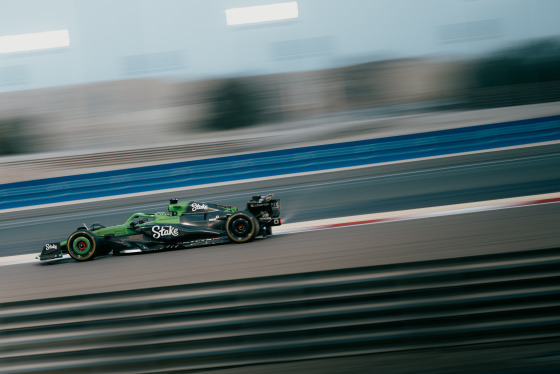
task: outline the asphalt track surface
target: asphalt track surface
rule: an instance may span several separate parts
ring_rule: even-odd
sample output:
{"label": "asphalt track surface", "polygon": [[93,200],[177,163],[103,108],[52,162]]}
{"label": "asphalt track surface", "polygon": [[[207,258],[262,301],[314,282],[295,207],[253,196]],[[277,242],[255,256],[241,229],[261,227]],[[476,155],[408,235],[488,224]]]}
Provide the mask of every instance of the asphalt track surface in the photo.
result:
{"label": "asphalt track surface", "polygon": [[[129,289],[341,268],[490,253],[554,247],[560,245],[560,203],[543,205],[400,222],[393,222],[269,237],[242,245],[223,245],[149,254],[101,257],[86,263],[77,263],[71,259],[45,263],[28,263],[1,267],[2,301],[7,301]],[[289,222],[469,202],[560,191],[560,145],[553,145],[463,156],[260,182],[185,192],[184,200],[197,199],[242,205],[253,192],[274,192],[281,199],[284,221]],[[123,201],[117,200],[0,215],[1,256],[40,252],[42,242],[62,240],[82,222],[98,221],[108,225],[122,223],[132,212],[165,210],[167,196],[154,195]]]}
{"label": "asphalt track surface", "polygon": [[282,215],[284,223],[289,223],[327,218],[455,204],[556,192],[560,192],[560,144],[546,146],[524,148],[505,151],[487,152],[473,155],[449,157],[432,160],[409,162],[351,170],[276,179],[209,188],[197,188],[173,194],[160,194],[47,208],[23,210],[18,212],[0,214],[0,257],[38,253],[45,242],[64,241],[80,224],[98,222],[107,226],[123,223],[132,213],[165,211],[170,197],[178,197],[183,201],[198,200],[243,206],[254,193],[274,192],[282,201]]}
{"label": "asphalt track surface", "polygon": [[48,263],[28,263],[1,267],[0,280],[2,286],[2,302],[54,297],[202,282],[355,267],[422,260],[556,247],[560,242],[560,232],[557,228],[560,221],[560,203],[542,205],[398,222],[393,222],[284,235],[262,239],[243,245],[224,245],[148,254],[99,257],[92,262],[78,263],[71,259],[65,259]]}

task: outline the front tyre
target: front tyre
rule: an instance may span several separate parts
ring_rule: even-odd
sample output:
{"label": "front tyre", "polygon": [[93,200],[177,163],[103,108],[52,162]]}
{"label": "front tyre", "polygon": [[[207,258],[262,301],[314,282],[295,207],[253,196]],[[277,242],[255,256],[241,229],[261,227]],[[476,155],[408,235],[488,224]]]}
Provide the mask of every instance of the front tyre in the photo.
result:
{"label": "front tyre", "polygon": [[92,232],[88,230],[79,230],[70,235],[67,244],[67,250],[71,257],[78,261],[85,261],[93,259],[100,251],[99,246],[99,241],[96,235]]}
{"label": "front tyre", "polygon": [[258,222],[254,216],[248,213],[242,212],[237,212],[230,216],[226,222],[226,232],[229,238],[233,241],[237,243],[243,243],[248,242],[252,240],[256,237],[260,230]]}

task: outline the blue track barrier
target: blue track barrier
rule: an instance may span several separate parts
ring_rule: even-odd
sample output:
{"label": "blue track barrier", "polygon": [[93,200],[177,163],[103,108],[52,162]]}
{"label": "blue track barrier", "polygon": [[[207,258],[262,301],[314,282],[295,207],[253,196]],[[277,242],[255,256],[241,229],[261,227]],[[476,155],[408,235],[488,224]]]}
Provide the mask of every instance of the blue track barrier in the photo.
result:
{"label": "blue track barrier", "polygon": [[560,140],[560,115],[524,120],[381,138],[247,154],[110,171],[5,184],[0,185],[0,210],[27,206],[158,190],[255,178],[348,167],[490,149],[549,141]]}

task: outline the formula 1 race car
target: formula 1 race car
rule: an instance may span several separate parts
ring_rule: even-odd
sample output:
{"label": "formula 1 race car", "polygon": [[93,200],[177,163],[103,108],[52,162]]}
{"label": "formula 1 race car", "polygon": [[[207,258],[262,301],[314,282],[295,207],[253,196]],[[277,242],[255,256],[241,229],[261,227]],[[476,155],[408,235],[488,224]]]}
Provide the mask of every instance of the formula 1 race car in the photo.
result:
{"label": "formula 1 race car", "polygon": [[65,252],[78,261],[91,260],[98,255],[145,252],[159,251],[230,242],[239,243],[249,242],[259,235],[265,237],[272,234],[272,227],[281,225],[280,210],[280,199],[273,200],[273,193],[265,196],[257,195],[247,202],[246,211],[239,211],[238,207],[199,202],[179,203],[177,199],[171,199],[167,212],[149,214],[139,213],[134,214],[122,225],[106,227],[98,223],[80,227],[69,236],[68,240],[60,243],[49,243],[44,246],[41,254],[36,257],[42,261],[61,258]]}

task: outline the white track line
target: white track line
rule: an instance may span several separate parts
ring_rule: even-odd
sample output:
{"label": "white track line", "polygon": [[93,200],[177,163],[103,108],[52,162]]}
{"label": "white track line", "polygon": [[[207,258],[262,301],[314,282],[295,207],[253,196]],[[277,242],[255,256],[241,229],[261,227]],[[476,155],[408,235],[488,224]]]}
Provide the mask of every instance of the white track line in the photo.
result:
{"label": "white track line", "polygon": [[444,216],[501,209],[549,203],[560,202],[560,192],[554,193],[519,197],[475,202],[406,210],[341,217],[303,222],[291,223],[286,223],[274,230],[274,234],[283,234],[314,230],[321,230],[349,226],[379,223]]}
{"label": "white track line", "polygon": [[[279,227],[274,229],[274,235],[280,235],[309,231],[324,230],[336,228],[362,225],[392,222],[407,220],[430,218],[486,211],[553,203],[560,202],[560,192],[547,194],[534,195],[510,198],[441,206],[398,211],[368,214],[302,222],[286,223]],[[24,255],[0,257],[0,266],[4,266],[34,262],[40,262],[35,258],[38,254],[28,254]],[[66,254],[63,258],[70,258]]]}

